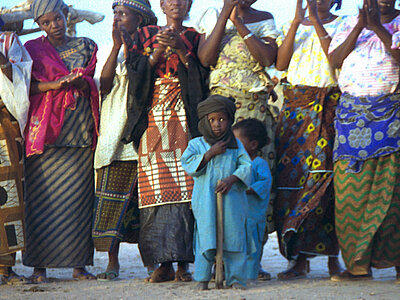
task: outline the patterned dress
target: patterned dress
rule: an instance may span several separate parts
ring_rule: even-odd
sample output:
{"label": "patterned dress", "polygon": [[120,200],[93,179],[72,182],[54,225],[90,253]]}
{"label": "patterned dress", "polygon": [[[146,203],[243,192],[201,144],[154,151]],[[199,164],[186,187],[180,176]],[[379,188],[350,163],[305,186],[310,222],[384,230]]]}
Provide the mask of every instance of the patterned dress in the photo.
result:
{"label": "patterned dress", "polygon": [[[28,266],[41,268],[56,267],[80,267],[93,264],[93,242],[91,238],[91,225],[94,196],[94,178],[92,145],[95,123],[89,100],[83,96],[76,94],[75,109],[66,109],[61,131],[54,143],[46,145],[42,154],[31,155],[25,159],[26,183],[25,208],[26,232],[26,250],[23,256],[23,263]],[[79,67],[86,68],[95,55],[98,46],[88,38],[73,38],[64,45],[54,48],[58,56],[52,59],[61,60],[69,71]],[[28,42],[25,46],[34,58],[37,54],[32,46],[37,40]],[[32,111],[27,138],[31,138],[32,129],[35,124]]]}
{"label": "patterned dress", "polygon": [[[140,229],[139,248],[145,265],[173,261],[186,261],[190,262],[194,260],[192,243],[193,239],[193,216],[190,208],[193,186],[193,179],[184,172],[180,161],[181,157],[188,144],[189,138],[189,132],[186,109],[182,97],[181,85],[178,74],[178,66],[180,62],[178,56],[173,50],[169,49],[161,57],[154,69],[154,87],[152,91],[151,101],[147,108],[147,113],[148,126],[141,137],[138,152],[138,179],[140,218]],[[145,56],[150,55],[158,45],[156,34],[160,27],[154,26],[147,26],[137,32],[137,43],[133,49]],[[196,56],[199,39],[199,35],[193,28],[187,28],[180,34],[191,56]]]}
{"label": "patterned dress", "polygon": [[[275,222],[279,240],[280,251],[288,259],[296,259],[299,254],[308,255],[338,255],[338,247],[334,227],[334,218],[333,171],[332,152],[334,137],[334,131],[333,122],[336,104],[340,94],[338,89],[335,75],[320,44],[319,39],[313,26],[300,25],[296,33],[294,45],[294,51],[287,72],[287,78],[289,82],[284,88],[284,102],[279,119],[276,135],[276,149],[279,154],[276,173],[277,199],[274,212]],[[337,18],[333,21],[323,26],[330,35],[334,31],[336,26],[341,22],[341,18]],[[281,45],[290,27],[289,23],[282,28],[283,35],[278,38],[277,43]]]}
{"label": "patterned dress", "polygon": [[[377,35],[372,30],[364,29],[358,37],[355,49],[344,60],[338,82],[343,93],[337,107],[335,123],[336,135],[334,152],[335,212],[336,232],[344,261],[349,272],[354,275],[364,275],[369,274],[371,267],[382,268],[400,266],[400,196],[400,112],[398,87],[400,66]],[[330,52],[342,44],[357,23],[357,17],[348,17],[337,29],[330,46]],[[400,15],[383,25],[392,36],[392,48],[399,49],[400,35]]]}

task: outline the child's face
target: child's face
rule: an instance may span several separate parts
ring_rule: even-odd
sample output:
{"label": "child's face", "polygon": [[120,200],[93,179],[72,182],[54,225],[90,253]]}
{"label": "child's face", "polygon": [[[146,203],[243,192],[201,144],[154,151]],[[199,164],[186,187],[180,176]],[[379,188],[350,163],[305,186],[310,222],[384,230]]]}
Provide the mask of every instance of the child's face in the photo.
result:
{"label": "child's face", "polygon": [[218,137],[224,134],[227,130],[229,125],[228,121],[228,117],[226,113],[224,112],[214,112],[207,115],[208,120],[210,124],[213,134]]}
{"label": "child's face", "polygon": [[258,142],[254,140],[252,141],[251,142],[247,136],[243,134],[242,130],[238,129],[237,129],[233,131],[233,132],[236,138],[240,140],[244,147],[247,152],[252,159],[257,155]]}

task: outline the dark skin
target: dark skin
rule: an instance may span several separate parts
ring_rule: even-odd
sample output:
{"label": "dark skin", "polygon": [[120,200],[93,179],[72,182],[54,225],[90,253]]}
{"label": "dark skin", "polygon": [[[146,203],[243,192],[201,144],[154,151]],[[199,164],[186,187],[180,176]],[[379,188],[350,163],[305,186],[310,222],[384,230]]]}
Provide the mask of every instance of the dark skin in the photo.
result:
{"label": "dark skin", "polygon": [[[1,69],[1,70],[11,82],[13,81],[12,72],[12,67],[11,63],[7,65],[6,68]],[[0,52],[0,64],[2,65],[6,65],[9,61],[3,54],[3,53]]]}
{"label": "dark skin", "polygon": [[[37,22],[39,26],[42,30],[46,32],[47,38],[52,45],[56,47],[66,44],[70,39],[66,34],[66,25],[65,12],[58,10],[60,11],[52,12],[48,13],[38,18]],[[55,81],[47,82],[41,82],[33,81],[31,85],[30,94],[44,93],[50,90],[56,90],[66,88],[72,86],[79,90],[84,91],[88,89],[89,87],[88,83],[83,79],[81,73],[71,73]]]}
{"label": "dark skin", "polygon": [[110,54],[104,66],[103,67],[100,79],[100,91],[103,96],[110,93],[113,84],[119,51],[123,45],[124,47],[125,58],[127,56],[127,52],[137,31],[138,26],[143,22],[143,18],[131,9],[125,6],[116,6],[114,9],[114,19],[112,32],[113,46]]}
{"label": "dark skin", "polygon": [[[218,137],[224,134],[230,125],[228,117],[226,113],[222,112],[214,112],[207,115],[207,118],[211,126],[211,128],[215,136]],[[226,142],[220,141],[211,146],[211,147],[204,155],[202,160],[197,170],[199,170],[206,166],[209,161],[214,157],[221,154],[225,153],[226,149]],[[216,186],[215,193],[219,193],[226,194],[231,189],[232,185],[240,180],[237,176],[231,175],[221,180]]]}
{"label": "dark skin", "polygon": [[[37,23],[42,30],[46,32],[48,41],[54,46],[61,46],[68,42],[70,38],[66,34],[66,25],[65,12],[60,10],[58,11],[48,13],[38,18]],[[71,73],[55,81],[47,82],[41,82],[33,81],[31,84],[30,94],[44,93],[50,90],[56,90],[66,88],[72,86],[79,90],[84,91],[88,89],[89,87],[88,83],[82,77],[82,73]],[[34,268],[32,279],[35,283],[38,283],[47,281],[46,272],[46,268]],[[89,273],[85,276],[80,276],[80,274],[87,272],[85,268],[80,267],[78,268],[74,268],[73,273],[73,278],[84,279],[96,279],[96,277]]]}
{"label": "dark skin", "polygon": [[152,54],[149,59],[150,66],[155,66],[158,62],[162,54],[169,49],[173,49],[177,54],[181,62],[185,65],[187,65],[189,61],[188,56],[188,50],[180,35],[181,32],[185,30],[185,28],[182,24],[185,17],[189,11],[192,3],[192,0],[161,0],[160,5],[166,17],[167,22],[166,26],[162,27],[157,34],[157,41],[159,42],[159,46]]}
{"label": "dark skin", "polygon": [[[331,40],[331,38],[325,29],[323,25],[333,21],[337,16],[332,15],[330,11],[332,0],[323,0],[317,4],[317,0],[306,0],[307,4],[307,8],[303,8],[303,0],[297,0],[296,13],[288,32],[280,48],[279,46],[276,64],[276,68],[281,71],[286,70],[289,66],[293,53],[295,37],[300,24],[308,26],[314,26],[322,48],[326,56],[328,57],[328,51]],[[309,13],[309,17],[305,19],[305,13],[308,7]],[[321,20],[328,20],[324,22]]]}
{"label": "dark skin", "polygon": [[341,68],[343,62],[354,49],[358,38],[363,29],[367,29],[373,31],[383,43],[385,47],[391,54],[396,61],[400,63],[400,50],[396,49],[391,49],[392,41],[392,36],[382,24],[385,24],[390,22],[399,15],[400,11],[394,8],[395,0],[364,0],[363,7],[359,9],[358,22],[349,35],[346,40],[329,55],[330,64],[335,68]]}
{"label": "dark skin", "polygon": [[[218,59],[221,42],[225,33],[225,29],[228,19],[232,21],[238,32],[242,38],[249,34],[250,30],[246,26],[246,24],[253,23],[274,18],[267,12],[255,10],[250,6],[257,1],[255,0],[224,0],[224,5],[213,30],[210,36],[206,40],[204,35],[201,36],[198,54],[199,59],[203,66],[207,67],[216,65]],[[260,39],[253,35],[245,40],[246,45],[254,59],[262,66],[270,66],[275,61],[276,57],[277,46],[274,39],[268,37]]]}

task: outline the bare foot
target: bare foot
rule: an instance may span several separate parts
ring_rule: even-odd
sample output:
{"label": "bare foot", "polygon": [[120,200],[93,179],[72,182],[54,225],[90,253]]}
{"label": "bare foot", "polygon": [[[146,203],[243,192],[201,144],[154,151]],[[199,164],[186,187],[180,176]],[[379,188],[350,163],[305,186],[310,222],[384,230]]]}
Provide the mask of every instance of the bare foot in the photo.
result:
{"label": "bare foot", "polygon": [[237,282],[233,283],[230,287],[233,289],[238,290],[246,290],[246,286],[243,285]]}
{"label": "bare foot", "polygon": [[338,257],[329,257],[328,260],[328,267],[330,276],[332,276],[339,273],[343,272],[343,270],[340,264]]}
{"label": "bare foot", "polygon": [[209,282],[207,281],[203,281],[205,282],[200,282],[196,285],[194,289],[197,290],[201,291],[208,290],[208,286]]}
{"label": "bare foot", "polygon": [[97,279],[96,276],[95,276],[87,271],[86,269],[82,267],[83,268],[74,268],[72,277],[75,279],[82,280],[93,280]]}
{"label": "bare foot", "polygon": [[305,255],[299,255],[299,256],[295,264],[290,268],[285,271],[278,274],[277,276],[279,280],[288,280],[305,278],[306,277],[308,272],[309,272],[309,263],[307,260]]}
{"label": "bare foot", "polygon": [[119,276],[119,272],[120,268],[118,257],[118,250],[116,250],[116,251],[108,253],[109,257],[109,262],[105,272],[100,273],[96,275],[97,279],[100,281],[110,281],[115,279]]}
{"label": "bare foot", "polygon": [[155,270],[151,275],[149,282],[154,283],[158,282],[162,282],[171,281],[175,279],[175,273],[172,263],[162,263],[160,267]]}
{"label": "bare foot", "polygon": [[34,271],[30,278],[29,278],[31,282],[37,284],[44,283],[48,282],[46,274],[46,268],[34,268]]}
{"label": "bare foot", "polygon": [[193,280],[192,275],[188,270],[188,263],[184,262],[179,262],[178,264],[178,268],[175,274],[175,281],[189,282]]}

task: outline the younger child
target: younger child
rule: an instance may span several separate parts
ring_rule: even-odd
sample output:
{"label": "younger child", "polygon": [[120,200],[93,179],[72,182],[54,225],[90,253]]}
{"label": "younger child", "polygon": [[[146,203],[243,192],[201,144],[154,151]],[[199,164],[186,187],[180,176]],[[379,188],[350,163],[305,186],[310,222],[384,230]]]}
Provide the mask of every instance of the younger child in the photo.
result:
{"label": "younger child", "polygon": [[[195,280],[199,282],[198,289],[206,290],[212,275],[212,266],[215,260],[216,248],[216,193],[222,193],[224,200],[224,241],[223,258],[225,270],[226,285],[233,288],[245,289],[246,283],[246,258],[247,254],[246,233],[246,223],[248,206],[246,194],[246,190],[251,178],[251,161],[241,142],[234,137],[231,126],[233,122],[236,109],[233,99],[228,98],[218,95],[212,95],[198,105],[199,130],[203,137],[196,138],[191,140],[181,159],[183,167],[188,174],[194,178],[194,186],[192,198],[192,207],[195,220],[194,238],[195,260]],[[220,184],[216,183],[221,180]]]}
{"label": "younger child", "polygon": [[250,157],[252,161],[252,175],[251,184],[247,192],[249,209],[247,223],[247,231],[248,247],[257,249],[247,256],[247,277],[250,282],[255,282],[258,276],[262,251],[262,244],[266,223],[266,215],[271,187],[272,179],[269,167],[267,161],[257,156],[261,149],[265,146],[267,139],[267,133],[264,124],[260,121],[256,119],[246,119],[237,123],[233,128],[234,135],[241,141]]}

